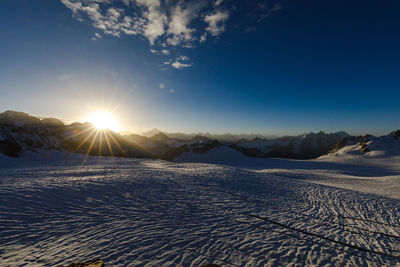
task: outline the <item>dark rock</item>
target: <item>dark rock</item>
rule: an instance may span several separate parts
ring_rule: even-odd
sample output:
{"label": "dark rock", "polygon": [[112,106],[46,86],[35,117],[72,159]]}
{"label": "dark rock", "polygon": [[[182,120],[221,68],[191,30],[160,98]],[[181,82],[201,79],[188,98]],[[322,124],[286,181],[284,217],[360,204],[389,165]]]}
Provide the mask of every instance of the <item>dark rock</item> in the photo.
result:
{"label": "dark rock", "polygon": [[8,110],[0,114],[0,124],[7,125],[12,125],[19,126],[17,125],[24,126],[38,126],[42,125],[42,124],[41,120],[35,117],[28,115],[27,113]]}
{"label": "dark rock", "polygon": [[0,143],[0,153],[4,154],[8,156],[14,157],[18,157],[22,150],[21,146],[16,143],[15,141],[9,139],[7,140],[1,140]]}
{"label": "dark rock", "polygon": [[396,130],[398,131],[394,131],[390,133],[392,137],[396,140],[400,139],[400,130]]}

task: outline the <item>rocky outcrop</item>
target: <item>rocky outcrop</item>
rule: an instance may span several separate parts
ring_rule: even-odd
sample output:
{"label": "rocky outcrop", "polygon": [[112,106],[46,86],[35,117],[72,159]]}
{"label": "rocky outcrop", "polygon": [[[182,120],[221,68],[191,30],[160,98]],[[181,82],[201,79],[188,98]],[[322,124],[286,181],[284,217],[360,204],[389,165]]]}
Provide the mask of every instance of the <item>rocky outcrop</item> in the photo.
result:
{"label": "rocky outcrop", "polygon": [[98,131],[90,124],[75,123],[70,125],[65,125],[60,121],[56,119],[47,119],[41,120],[22,112],[7,111],[0,114],[0,153],[10,156],[16,157],[21,153],[27,151],[37,152],[41,150],[57,150],[68,151],[76,153],[84,153],[89,155],[100,156],[135,157],[151,157],[151,154],[146,151],[136,144],[129,142],[119,134],[111,131]]}
{"label": "rocky outcrop", "polygon": [[15,126],[35,126],[42,125],[42,124],[41,120],[33,116],[28,115],[27,113],[8,110],[0,114],[0,124],[4,125]]}
{"label": "rocky outcrop", "polygon": [[389,134],[396,140],[399,140],[400,138],[400,130],[396,130],[398,131],[394,131]]}

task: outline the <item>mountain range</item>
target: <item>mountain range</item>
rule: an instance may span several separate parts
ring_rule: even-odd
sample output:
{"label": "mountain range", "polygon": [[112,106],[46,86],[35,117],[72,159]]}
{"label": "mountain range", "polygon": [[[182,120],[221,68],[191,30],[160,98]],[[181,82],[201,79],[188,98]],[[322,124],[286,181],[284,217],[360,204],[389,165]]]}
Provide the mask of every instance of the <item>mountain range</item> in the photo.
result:
{"label": "mountain range", "polygon": [[360,153],[367,153],[371,151],[370,144],[381,140],[400,140],[400,130],[393,132],[386,136],[380,137],[375,137],[371,135],[359,136],[351,136],[345,132],[327,133],[321,132],[304,134],[295,136],[273,137],[265,137],[257,135],[233,135],[229,134],[217,135],[199,133],[195,134],[170,134],[154,129],[141,135],[134,134],[124,135],[110,131],[98,131],[89,123],[74,123],[66,125],[60,120],[53,118],[45,118],[41,119],[22,112],[6,111],[0,114],[0,153],[10,156],[17,157],[22,153],[28,151],[39,152],[43,150],[58,150],[97,156],[135,157],[142,158],[157,158],[167,160],[173,160],[186,153],[203,154],[215,148],[229,148],[249,157],[268,158],[313,159],[331,153],[335,153],[347,146],[356,146]]}

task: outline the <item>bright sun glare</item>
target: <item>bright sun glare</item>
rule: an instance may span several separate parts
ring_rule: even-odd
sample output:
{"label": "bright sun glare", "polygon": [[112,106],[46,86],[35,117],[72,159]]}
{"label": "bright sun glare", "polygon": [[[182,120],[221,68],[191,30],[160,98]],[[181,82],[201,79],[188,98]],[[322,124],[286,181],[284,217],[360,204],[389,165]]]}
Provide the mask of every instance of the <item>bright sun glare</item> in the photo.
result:
{"label": "bright sun glare", "polygon": [[103,130],[107,129],[111,130],[115,132],[119,132],[120,131],[120,127],[118,122],[116,118],[111,114],[107,112],[99,111],[101,112],[96,112],[90,115],[87,119],[87,121],[88,121],[94,125],[97,129]]}

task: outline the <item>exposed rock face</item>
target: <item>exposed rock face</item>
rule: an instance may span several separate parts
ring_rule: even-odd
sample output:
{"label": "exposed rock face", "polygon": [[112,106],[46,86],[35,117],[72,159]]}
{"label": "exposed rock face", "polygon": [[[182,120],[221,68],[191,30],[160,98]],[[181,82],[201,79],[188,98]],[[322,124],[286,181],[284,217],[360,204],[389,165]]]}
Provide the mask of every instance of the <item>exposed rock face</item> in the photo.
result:
{"label": "exposed rock face", "polygon": [[368,142],[372,141],[371,140],[371,136],[369,135],[364,135],[366,136],[361,136],[361,137],[358,144],[360,148],[361,152],[366,153],[370,152],[369,145],[368,147]]}
{"label": "exposed rock face", "polygon": [[332,150],[329,152],[335,152],[346,146],[351,145],[358,145],[361,152],[366,153],[370,152],[370,150],[368,144],[371,140],[372,136],[370,135],[365,135],[363,136],[350,136],[343,138],[340,142],[336,144]]}
{"label": "exposed rock face", "polygon": [[0,153],[2,153],[8,156],[15,157],[17,157],[20,153],[22,150],[21,146],[17,144],[14,140],[7,139],[5,140],[0,140]]}
{"label": "exposed rock face", "polygon": [[[100,259],[94,259],[96,260],[92,260],[84,262],[72,263],[66,266],[65,267],[104,267],[104,262]],[[61,265],[57,267],[64,267],[64,266]]]}
{"label": "exposed rock face", "polygon": [[400,139],[400,130],[395,131],[391,132],[391,137],[392,135],[395,140],[396,140]]}

